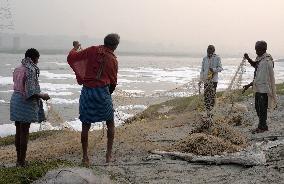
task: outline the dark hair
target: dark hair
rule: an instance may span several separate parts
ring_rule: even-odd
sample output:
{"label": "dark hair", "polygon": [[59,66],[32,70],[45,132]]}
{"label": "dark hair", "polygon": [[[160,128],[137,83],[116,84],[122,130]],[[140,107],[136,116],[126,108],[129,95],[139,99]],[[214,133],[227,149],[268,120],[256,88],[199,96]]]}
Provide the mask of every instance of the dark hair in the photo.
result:
{"label": "dark hair", "polygon": [[120,37],[119,35],[115,33],[110,33],[112,34],[108,34],[104,39],[104,45],[108,47],[113,48],[115,49],[119,43],[120,41]]}
{"label": "dark hair", "polygon": [[209,48],[213,50],[215,53],[215,49],[214,45],[209,45],[207,49],[209,49]]}
{"label": "dark hair", "polygon": [[261,49],[266,51],[267,49],[267,43],[266,42],[262,40],[263,41],[257,41],[255,45],[255,47],[257,47],[261,48]]}
{"label": "dark hair", "polygon": [[40,56],[39,52],[35,49],[33,48],[31,48],[27,50],[25,54],[25,58],[29,57],[30,58],[34,61],[35,59],[40,57]]}
{"label": "dark hair", "polygon": [[80,42],[77,41],[73,41],[73,45],[74,47]]}

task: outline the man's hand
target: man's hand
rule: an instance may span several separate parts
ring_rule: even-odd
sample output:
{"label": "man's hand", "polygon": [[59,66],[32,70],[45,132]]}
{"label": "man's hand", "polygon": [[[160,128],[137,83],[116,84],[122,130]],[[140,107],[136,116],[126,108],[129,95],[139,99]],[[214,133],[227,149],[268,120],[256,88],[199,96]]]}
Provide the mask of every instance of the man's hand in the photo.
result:
{"label": "man's hand", "polygon": [[110,94],[111,94],[115,91],[116,85],[110,84],[109,89]]}
{"label": "man's hand", "polygon": [[80,45],[79,41],[74,41],[73,44],[75,50],[77,51],[81,50],[81,43]]}
{"label": "man's hand", "polygon": [[201,87],[202,81],[199,81],[198,84],[198,91],[200,95],[201,93]]}
{"label": "man's hand", "polygon": [[49,100],[50,98],[51,97],[47,94],[41,94],[40,97],[41,98],[44,100]]}
{"label": "man's hand", "polygon": [[81,44],[77,43],[79,44],[75,46],[75,49],[78,50],[76,51],[81,50]]}
{"label": "man's hand", "polygon": [[246,90],[250,88],[248,87],[252,86],[249,84],[248,85],[244,85],[243,88],[242,94],[245,93]]}
{"label": "man's hand", "polygon": [[244,57],[245,59],[250,60],[250,58],[246,52],[244,55]]}

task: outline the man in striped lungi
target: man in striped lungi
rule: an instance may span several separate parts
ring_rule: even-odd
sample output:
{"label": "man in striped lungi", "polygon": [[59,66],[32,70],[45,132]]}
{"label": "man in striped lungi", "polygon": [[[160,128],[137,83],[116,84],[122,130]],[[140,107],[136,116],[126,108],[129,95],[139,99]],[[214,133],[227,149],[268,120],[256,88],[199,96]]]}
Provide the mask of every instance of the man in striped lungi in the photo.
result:
{"label": "man in striped lungi", "polygon": [[71,50],[67,58],[68,63],[75,73],[78,84],[83,85],[80,97],[79,106],[79,118],[82,123],[82,129],[81,138],[83,153],[83,164],[89,165],[88,150],[88,134],[91,124],[97,122],[106,121],[107,129],[107,137],[108,139],[107,144],[106,163],[110,162],[112,157],[112,148],[114,136],[114,112],[111,95],[115,89],[117,82],[118,63],[115,54],[114,56],[114,51],[118,46],[120,38],[118,34],[108,34],[104,40],[104,45],[98,46],[92,46],[83,50],[79,51],[75,47]]}

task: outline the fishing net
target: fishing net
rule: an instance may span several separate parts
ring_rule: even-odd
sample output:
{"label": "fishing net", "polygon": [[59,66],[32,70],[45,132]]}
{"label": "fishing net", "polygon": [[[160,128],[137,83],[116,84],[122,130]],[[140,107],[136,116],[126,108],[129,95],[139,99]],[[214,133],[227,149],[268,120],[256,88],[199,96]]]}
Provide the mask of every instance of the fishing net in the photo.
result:
{"label": "fishing net", "polygon": [[240,148],[239,146],[232,144],[228,141],[218,137],[209,134],[203,133],[193,133],[195,134],[191,134],[187,137],[175,145],[174,149],[172,150],[177,150],[181,152],[194,153],[192,154],[199,155],[219,155],[225,152],[229,153],[238,151]]}
{"label": "fishing net", "polygon": [[[198,115],[195,120],[196,124],[196,129],[185,138],[173,145],[172,149],[179,151],[193,153],[199,155],[209,155],[220,154],[224,152],[235,152],[247,146],[248,142],[246,136],[233,127],[236,126],[240,126],[244,121],[245,114],[247,111],[246,107],[236,103],[238,101],[241,94],[242,76],[245,71],[245,61],[243,60],[238,67],[227,88],[224,92],[217,97],[216,91],[211,89],[214,87],[212,81],[204,81],[203,85],[199,85],[199,78],[194,78],[189,82],[170,90],[153,93],[149,95],[138,93],[131,93],[117,88],[113,96],[116,121],[129,122],[142,120],[137,118],[141,112],[141,109],[132,108],[129,112],[137,115],[129,121],[130,116],[127,116],[119,110],[119,107],[128,105],[135,106],[135,104],[142,104],[148,107],[152,105],[171,100],[177,97],[184,97],[195,96],[184,108],[183,111],[187,110],[203,115]],[[54,126],[66,128],[70,128],[57,111],[52,106],[52,104],[47,104],[48,109],[47,120],[49,122]],[[167,111],[163,112],[157,111],[154,117],[159,117],[159,113],[165,115],[169,112]]]}
{"label": "fishing net", "polygon": [[[241,93],[242,80],[242,76],[244,72],[245,60],[243,60],[240,64],[228,87],[222,95],[216,101],[211,99],[216,97],[216,93],[213,89],[212,82],[205,84],[204,87],[208,87],[212,89],[208,90],[204,89],[204,93],[203,101],[204,99],[205,108],[202,109],[206,111],[206,116],[199,116],[199,119],[197,119],[197,125],[195,130],[185,138],[177,143],[171,148],[176,151],[192,153],[198,155],[219,155],[225,152],[232,153],[240,150],[248,145],[248,141],[245,135],[233,127],[241,125],[244,120],[244,115],[247,110],[244,106],[242,107],[236,103]],[[198,98],[202,100],[202,97]]]}
{"label": "fishing net", "polygon": [[63,130],[67,129],[69,130],[73,130],[72,126],[71,126],[65,121],[64,120],[62,116],[53,106],[50,102],[45,102],[46,112],[46,121],[42,123],[41,122],[40,130],[50,130],[54,129]]}

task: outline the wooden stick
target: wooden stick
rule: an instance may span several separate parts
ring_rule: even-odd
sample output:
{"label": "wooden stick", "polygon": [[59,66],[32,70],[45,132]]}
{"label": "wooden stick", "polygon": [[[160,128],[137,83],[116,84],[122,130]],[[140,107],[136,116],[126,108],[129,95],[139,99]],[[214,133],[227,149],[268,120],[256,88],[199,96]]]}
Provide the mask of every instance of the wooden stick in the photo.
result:
{"label": "wooden stick", "polygon": [[191,162],[204,162],[210,164],[237,164],[245,166],[247,166],[264,165],[266,162],[265,155],[263,151],[259,150],[243,151],[235,153],[229,154],[210,156],[198,156],[190,153],[172,152],[168,152],[164,151],[154,150],[155,151],[151,151],[151,153],[160,155],[164,156],[168,156],[182,159],[183,160]]}

